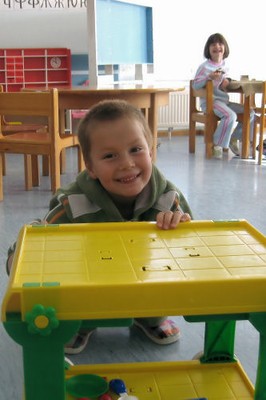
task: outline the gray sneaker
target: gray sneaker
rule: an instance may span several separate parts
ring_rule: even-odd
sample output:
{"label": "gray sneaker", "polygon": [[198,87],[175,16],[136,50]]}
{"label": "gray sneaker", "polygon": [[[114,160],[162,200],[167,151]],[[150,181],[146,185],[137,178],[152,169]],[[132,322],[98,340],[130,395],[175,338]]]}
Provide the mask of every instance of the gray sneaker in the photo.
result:
{"label": "gray sneaker", "polygon": [[234,139],[231,139],[229,145],[230,150],[232,151],[234,155],[239,156],[240,156],[240,149],[238,144],[238,140]]}
{"label": "gray sneaker", "polygon": [[217,145],[213,146],[213,150],[212,154],[213,158],[220,159],[224,158],[223,157],[223,148],[220,146],[215,146]]}

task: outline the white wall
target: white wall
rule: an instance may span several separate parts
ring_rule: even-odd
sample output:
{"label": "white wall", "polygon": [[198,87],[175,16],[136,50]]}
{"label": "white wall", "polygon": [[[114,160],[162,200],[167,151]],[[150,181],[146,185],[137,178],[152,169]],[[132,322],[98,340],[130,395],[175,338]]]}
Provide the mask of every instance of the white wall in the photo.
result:
{"label": "white wall", "polygon": [[[266,60],[263,39],[265,35],[265,26],[263,9],[265,0],[253,0],[249,5],[241,0],[226,0],[217,3],[210,0],[188,0],[181,2],[177,0],[154,0],[154,34],[155,70],[157,79],[176,80],[189,79],[194,76],[196,68],[203,60],[203,47],[209,35],[216,32],[222,33],[228,41],[231,53],[228,59],[228,63],[232,77],[237,79],[241,74],[248,74],[251,78],[266,79]],[[0,27],[1,47],[69,47],[73,53],[86,53],[88,48],[87,21],[86,10],[45,11],[0,11]]]}
{"label": "white wall", "polygon": [[157,1],[155,17],[155,35],[156,67],[157,75],[161,78],[191,79],[194,75],[196,68],[203,60],[203,50],[206,40],[212,33],[219,32],[226,36],[230,49],[230,54],[227,60],[231,77],[237,79],[243,74],[248,74],[251,78],[266,79],[266,58],[264,53],[265,17],[263,10],[265,6],[265,0],[255,0],[248,2],[237,0],[214,2],[210,0],[188,0],[180,2],[176,0]]}
{"label": "white wall", "polygon": [[70,48],[73,53],[87,53],[88,46],[87,23],[87,19],[86,8],[79,10],[47,11],[34,10],[36,11],[27,10],[25,11],[5,11],[1,10],[0,15],[0,26],[1,48],[39,47],[63,47]]}

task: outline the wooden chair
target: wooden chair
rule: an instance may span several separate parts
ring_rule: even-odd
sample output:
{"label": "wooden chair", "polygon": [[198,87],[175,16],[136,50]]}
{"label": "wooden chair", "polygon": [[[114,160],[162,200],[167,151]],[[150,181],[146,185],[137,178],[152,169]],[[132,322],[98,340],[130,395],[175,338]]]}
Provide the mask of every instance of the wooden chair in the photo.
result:
{"label": "wooden chair", "polygon": [[[190,84],[190,100],[189,123],[189,153],[195,153],[196,126],[196,122],[204,124],[204,137],[206,158],[212,158],[213,139],[213,135],[220,119],[214,114],[213,109],[213,81],[209,80],[204,88],[196,90],[193,87],[193,82],[191,79]],[[199,98],[206,98],[206,112],[204,112],[199,109]],[[237,121],[243,123],[244,118],[244,114],[237,114]]]}
{"label": "wooden chair", "polygon": [[43,155],[49,157],[51,185],[51,189],[54,193],[60,185],[60,155],[62,150],[71,147],[78,147],[78,168],[80,172],[84,166],[81,151],[79,145],[77,136],[69,134],[59,134],[58,92],[56,88],[45,92],[18,92],[0,93],[0,111],[3,116],[15,115],[22,116],[30,116],[34,117],[38,116],[47,118],[47,132],[42,132],[24,131],[5,136],[0,125],[0,200],[3,200],[3,191],[2,160],[3,154],[9,153],[25,155],[24,161],[25,171],[25,187],[27,191],[32,188],[32,169],[31,156]]}
{"label": "wooden chair", "polygon": [[[11,117],[7,120],[5,116],[0,115],[0,121],[2,129],[2,133],[3,135],[7,135],[19,132],[25,131],[42,132],[47,131],[47,126],[45,121],[40,122],[40,120],[36,121],[32,121],[32,118],[29,118],[23,121],[22,121],[15,116]],[[4,176],[6,173],[6,169],[5,156],[3,153],[2,160],[2,172]],[[34,156],[32,156],[32,159],[33,165],[37,166],[37,163],[35,159],[34,161]],[[0,92],[4,92],[2,84],[0,85]]]}
{"label": "wooden chair", "polygon": [[[219,119],[213,112],[213,83],[211,80],[207,81],[206,87],[198,90],[193,89],[193,82],[191,79],[190,83],[189,104],[190,107],[189,112],[189,153],[195,153],[196,129],[196,123],[200,123],[204,124],[204,137],[206,158],[212,158],[213,134],[217,126]],[[203,98],[202,97],[206,98],[206,112],[204,112],[199,109],[199,98]]]}
{"label": "wooden chair", "polygon": [[[6,120],[4,116],[2,118],[1,116],[2,134],[5,135],[9,135],[20,132],[28,132],[30,131],[38,133],[47,131],[47,125],[34,123],[24,123],[20,121],[14,122],[10,122]],[[33,173],[36,177],[35,182],[37,187],[37,176],[39,173],[37,156],[32,156],[32,166],[34,169]],[[4,154],[2,159],[3,169],[3,174],[5,177],[6,173],[6,167],[5,158]],[[44,175],[48,175],[46,171],[44,170]]]}
{"label": "wooden chair", "polygon": [[253,158],[255,158],[255,155],[257,143],[256,139],[257,137],[257,125],[259,125],[259,148],[258,163],[260,166],[262,162],[263,148],[264,133],[266,128],[266,81],[264,81],[262,85],[262,92],[261,101],[259,106],[254,105],[254,110],[256,114],[254,126],[254,130],[253,149]]}

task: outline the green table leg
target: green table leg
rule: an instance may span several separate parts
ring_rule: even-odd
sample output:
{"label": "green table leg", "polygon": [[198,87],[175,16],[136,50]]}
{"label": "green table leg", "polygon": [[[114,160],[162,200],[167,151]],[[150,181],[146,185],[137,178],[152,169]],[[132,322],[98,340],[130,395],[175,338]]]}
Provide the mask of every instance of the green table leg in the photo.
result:
{"label": "green table leg", "polygon": [[65,374],[64,351],[64,344],[76,333],[80,326],[80,321],[60,321],[57,327],[51,330],[50,334],[43,335],[39,332],[29,332],[29,323],[16,320],[10,320],[4,323],[5,329],[12,338],[23,347],[24,380],[25,388],[25,400],[65,400],[66,396],[65,387]]}
{"label": "green table leg", "polygon": [[204,352],[203,356],[200,358],[201,362],[209,363],[214,362],[232,362],[236,361],[234,354],[235,328],[236,324],[236,320],[243,319],[248,319],[248,314],[235,314],[229,315],[214,315],[192,316],[185,316],[184,318],[189,322],[205,322]]}
{"label": "green table leg", "polygon": [[255,393],[254,400],[266,400],[266,313],[251,313],[249,319],[255,328],[259,331],[260,335],[259,350],[258,361],[257,372],[257,376],[255,386]]}
{"label": "green table leg", "polygon": [[235,361],[234,352],[235,329],[236,321],[210,321],[205,323],[205,330],[204,353],[202,357],[201,356],[201,361],[206,363],[217,362],[231,362]]}

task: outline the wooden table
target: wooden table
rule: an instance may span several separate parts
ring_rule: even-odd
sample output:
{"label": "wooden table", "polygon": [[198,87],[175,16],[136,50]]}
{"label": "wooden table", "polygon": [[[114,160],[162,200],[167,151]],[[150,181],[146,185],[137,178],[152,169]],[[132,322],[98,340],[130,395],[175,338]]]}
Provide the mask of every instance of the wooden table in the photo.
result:
{"label": "wooden table", "polygon": [[239,93],[243,94],[243,98],[244,112],[243,119],[242,142],[242,151],[241,158],[245,159],[249,158],[250,130],[250,111],[254,101],[254,97],[256,93],[262,93],[262,81],[256,80],[244,80],[242,81],[232,81],[230,85],[227,89],[229,93]]}
{"label": "wooden table", "polygon": [[67,110],[78,109],[88,109],[98,102],[107,99],[122,99],[127,101],[137,107],[143,110],[148,122],[153,135],[153,160],[156,161],[158,109],[161,106],[167,105],[169,101],[169,92],[181,90],[177,88],[169,88],[140,85],[121,85],[117,84],[104,87],[91,88],[89,87],[58,87],[59,97],[59,103],[60,123],[61,129],[65,129],[65,114]]}

